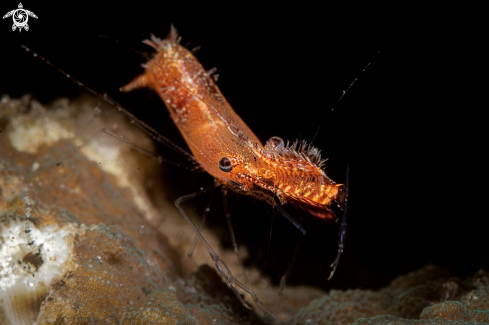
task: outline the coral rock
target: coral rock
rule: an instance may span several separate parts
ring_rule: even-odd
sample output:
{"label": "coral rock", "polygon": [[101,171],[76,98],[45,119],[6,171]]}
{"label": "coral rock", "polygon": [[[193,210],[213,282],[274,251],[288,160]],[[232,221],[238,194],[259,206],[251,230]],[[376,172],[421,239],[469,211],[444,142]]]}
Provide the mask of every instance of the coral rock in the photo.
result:
{"label": "coral rock", "polygon": [[332,324],[381,325],[394,324],[417,325],[444,324],[480,324],[489,321],[489,301],[486,296],[489,289],[489,273],[480,270],[475,276],[464,281],[448,277],[442,269],[432,266],[428,266],[422,269],[397,278],[387,287],[376,292],[357,290],[343,292],[333,291],[326,295],[311,302],[309,306],[300,310],[287,324],[315,324],[319,325]]}
{"label": "coral rock", "polygon": [[[193,238],[193,234],[171,202],[165,202],[160,211],[154,208],[145,187],[148,171],[159,167],[156,162],[140,161],[130,154],[131,149],[117,141],[112,146],[107,136],[86,139],[79,136],[79,130],[86,131],[88,121],[93,120],[93,100],[80,100],[76,105],[64,99],[56,101],[50,111],[26,97],[16,101],[4,96],[0,103],[0,291],[0,324],[142,324],[212,324],[218,321],[222,324],[258,324],[262,321],[242,306],[224,284],[226,293],[216,297],[204,290],[202,281],[186,277],[190,272],[184,269],[182,260],[187,256],[177,240]],[[96,131],[109,121],[123,130],[126,139],[136,138],[133,129],[125,126],[121,116],[115,115],[107,121],[91,126]],[[166,228],[158,225],[164,219],[168,219]],[[219,285],[223,286],[221,278],[217,277]],[[184,245],[191,246],[191,239]]]}

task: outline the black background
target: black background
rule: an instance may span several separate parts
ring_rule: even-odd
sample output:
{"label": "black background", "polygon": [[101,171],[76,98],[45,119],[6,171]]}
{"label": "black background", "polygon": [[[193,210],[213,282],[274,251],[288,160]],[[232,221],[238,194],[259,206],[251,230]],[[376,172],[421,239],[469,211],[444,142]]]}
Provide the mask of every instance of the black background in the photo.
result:
{"label": "black background", "polygon": [[[295,263],[289,283],[318,285],[324,288],[378,288],[399,275],[431,263],[443,266],[454,275],[470,275],[487,261],[485,174],[484,153],[487,147],[483,111],[488,108],[484,101],[474,101],[479,95],[481,75],[476,42],[470,42],[477,31],[470,20],[461,20],[439,12],[396,7],[323,4],[324,8],[300,3],[272,7],[245,2],[222,5],[205,3],[141,2],[105,5],[97,2],[63,3],[29,1],[22,4],[40,18],[29,18],[30,31],[11,32],[11,18],[0,21],[1,51],[0,91],[16,97],[29,92],[44,103],[61,96],[78,96],[82,91],[57,72],[21,49],[19,44],[27,45],[100,93],[106,91],[139,117],[175,141],[184,145],[166,110],[155,95],[147,90],[122,95],[116,90],[141,72],[140,63],[144,62],[130,47],[150,53],[150,48],[140,42],[152,33],[165,38],[172,23],[183,37],[182,44],[202,47],[197,56],[207,70],[216,66],[220,75],[218,86],[236,111],[263,142],[273,135],[289,140],[312,139],[321,124],[315,143],[329,160],[325,170],[331,178],[343,183],[346,164],[351,168],[350,224],[346,250],[334,279],[328,283],[329,265],[335,256],[337,225],[325,226],[304,220],[310,231]],[[266,254],[270,229],[270,207],[231,195],[231,211],[240,243],[246,243],[253,257],[247,262],[262,267],[268,255],[266,271],[275,281],[284,272],[300,236],[283,218],[275,217],[270,253]],[[211,177],[189,175],[185,172],[174,171],[172,199],[211,183]],[[2,15],[18,6],[18,2],[4,1],[1,6]],[[358,76],[358,81],[339,104],[334,106],[342,92]],[[215,224],[225,226],[223,215],[216,212]],[[124,46],[97,35],[104,35],[122,42]],[[362,74],[362,69],[372,60],[371,66]]]}

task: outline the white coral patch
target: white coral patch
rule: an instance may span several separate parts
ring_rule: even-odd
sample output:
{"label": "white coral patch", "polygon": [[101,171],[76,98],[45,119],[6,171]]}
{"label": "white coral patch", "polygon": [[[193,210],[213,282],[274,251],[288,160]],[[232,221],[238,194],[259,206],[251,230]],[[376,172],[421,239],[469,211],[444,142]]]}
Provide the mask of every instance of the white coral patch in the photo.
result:
{"label": "white coral patch", "polygon": [[[62,276],[65,270],[66,262],[70,257],[72,248],[73,234],[76,230],[76,226],[71,224],[60,227],[55,224],[37,228],[31,223],[27,223],[16,218],[9,218],[1,221],[0,226],[0,315],[6,319],[0,319],[0,323],[17,324],[32,324],[37,318],[41,302],[45,299],[49,286],[53,279]],[[26,229],[31,231],[26,233]]]}
{"label": "white coral patch", "polygon": [[8,134],[9,139],[13,147],[22,152],[35,153],[41,145],[51,145],[54,143],[63,139],[74,139],[75,134],[61,125],[58,121],[45,117],[40,118],[32,122],[24,117],[20,116],[13,119],[11,123],[11,130]]}

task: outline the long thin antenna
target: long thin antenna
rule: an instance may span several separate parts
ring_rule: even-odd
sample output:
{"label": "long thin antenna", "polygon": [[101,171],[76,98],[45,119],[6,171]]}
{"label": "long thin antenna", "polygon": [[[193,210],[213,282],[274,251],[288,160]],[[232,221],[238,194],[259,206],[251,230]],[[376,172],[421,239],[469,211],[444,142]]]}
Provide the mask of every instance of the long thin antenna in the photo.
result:
{"label": "long thin antenna", "polygon": [[192,161],[198,164],[198,162],[194,156],[193,156],[184,149],[166,137],[162,135],[153,128],[144,122],[139,119],[134,115],[125,109],[113,99],[105,93],[101,94],[97,92],[88,86],[81,82],[77,80],[69,74],[45,58],[29,48],[24,45],[20,46],[27,51],[32,53],[34,57],[36,57],[43,61],[58,71],[72,81],[85,89],[96,96],[102,99],[108,103],[112,105],[119,111],[123,113],[138,124],[147,130],[148,135],[155,140],[166,145],[176,151],[183,154]]}
{"label": "long thin antenna", "polygon": [[339,263],[340,258],[344,250],[345,242],[346,242],[347,228],[348,223],[347,222],[348,207],[349,189],[349,165],[347,165],[346,171],[345,188],[346,192],[344,204],[342,220],[339,228],[338,241],[338,250],[337,255],[335,259],[331,265],[331,271],[328,280],[332,280],[331,279],[335,273],[337,267]]}
{"label": "long thin antenna", "polygon": [[[333,106],[331,109],[332,113],[334,111],[336,107],[340,102],[346,94],[349,91],[359,78],[366,70],[371,64],[375,59],[376,58],[372,58],[368,63],[362,70],[354,79],[345,90],[344,89],[341,95],[337,101]],[[321,128],[322,124],[319,124],[319,125],[313,138],[310,144],[312,146]],[[376,55],[380,55],[380,51],[377,51]]]}
{"label": "long thin antenna", "polygon": [[[334,111],[335,108],[338,104],[359,78],[366,70],[371,64],[375,59],[375,58],[371,60],[370,61],[355,78],[350,84],[345,91],[344,89],[342,93],[342,94],[331,110],[332,111]],[[375,54],[378,55],[380,54],[380,51],[379,51]]]}

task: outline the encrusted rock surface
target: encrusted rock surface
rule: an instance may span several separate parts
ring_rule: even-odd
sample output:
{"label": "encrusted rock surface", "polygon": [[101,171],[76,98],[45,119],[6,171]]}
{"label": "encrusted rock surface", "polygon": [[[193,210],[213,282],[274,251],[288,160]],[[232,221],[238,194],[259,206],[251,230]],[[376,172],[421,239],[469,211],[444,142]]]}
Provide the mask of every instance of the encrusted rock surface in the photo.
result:
{"label": "encrusted rock surface", "polygon": [[412,325],[447,324],[480,324],[489,323],[489,272],[481,270],[472,277],[464,280],[448,277],[442,269],[432,266],[428,266],[422,269],[397,278],[387,287],[376,292],[365,290],[349,290],[344,292],[333,290],[328,294],[311,302],[308,307],[302,309],[286,324],[346,324],[351,323],[361,325],[401,324]]}

